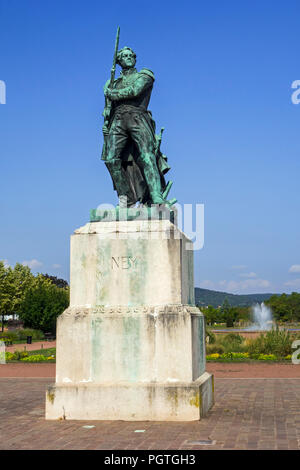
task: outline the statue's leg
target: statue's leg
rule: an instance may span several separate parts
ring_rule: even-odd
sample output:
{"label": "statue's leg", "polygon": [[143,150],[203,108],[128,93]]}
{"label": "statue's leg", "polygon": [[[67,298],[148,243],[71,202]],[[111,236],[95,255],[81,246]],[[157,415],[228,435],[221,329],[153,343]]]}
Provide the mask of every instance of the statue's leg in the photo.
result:
{"label": "statue's leg", "polygon": [[135,205],[134,195],[131,187],[125,174],[122,164],[121,154],[127,142],[128,136],[120,121],[115,119],[112,124],[107,139],[107,154],[105,159],[105,163],[111,176],[113,183],[118,195],[119,199],[123,196],[127,196],[127,206]]}
{"label": "statue's leg", "polygon": [[136,145],[138,150],[138,157],[136,162],[143,174],[150,193],[151,201],[152,204],[163,204],[167,201],[163,198],[162,191],[161,179],[156,161],[155,152],[155,143],[154,138],[141,114],[132,115],[132,122],[130,128],[130,134]]}
{"label": "statue's leg", "polygon": [[162,195],[162,189],[160,176],[157,167],[156,160],[153,153],[141,152],[137,160],[137,163],[143,173],[150,195],[152,204],[162,204],[166,202]]}
{"label": "statue's leg", "polygon": [[132,206],[135,202],[132,190],[128,182],[124,171],[122,167],[122,163],[121,159],[113,159],[105,162],[110,174],[117,192],[119,199],[123,196],[127,196],[127,206]]}

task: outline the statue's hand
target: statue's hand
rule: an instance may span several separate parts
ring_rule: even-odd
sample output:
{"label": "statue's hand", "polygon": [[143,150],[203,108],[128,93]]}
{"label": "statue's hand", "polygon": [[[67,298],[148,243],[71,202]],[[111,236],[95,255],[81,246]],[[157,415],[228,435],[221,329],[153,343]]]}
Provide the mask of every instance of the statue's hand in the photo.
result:
{"label": "statue's hand", "polygon": [[108,89],[110,84],[110,80],[107,80],[105,84],[104,85],[103,90],[105,95],[106,90]]}
{"label": "statue's hand", "polygon": [[103,111],[102,116],[103,116],[105,121],[109,120],[110,114],[110,110],[105,107]]}
{"label": "statue's hand", "polygon": [[118,92],[115,90],[111,90],[110,88],[106,88],[104,91],[105,97],[109,98],[112,101],[116,100],[118,95]]}
{"label": "statue's hand", "polygon": [[107,126],[105,125],[103,125],[102,129],[104,137],[105,135],[106,137],[109,133],[109,130]]}

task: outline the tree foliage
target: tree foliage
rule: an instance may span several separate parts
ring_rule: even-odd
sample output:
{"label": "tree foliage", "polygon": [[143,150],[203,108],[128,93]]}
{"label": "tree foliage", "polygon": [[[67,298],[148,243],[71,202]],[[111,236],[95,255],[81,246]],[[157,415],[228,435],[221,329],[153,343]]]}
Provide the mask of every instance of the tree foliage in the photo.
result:
{"label": "tree foliage", "polygon": [[[234,326],[235,323],[239,321],[251,321],[251,307],[231,307],[227,298],[226,297],[221,307],[215,308],[210,305],[206,308],[199,306],[205,316],[208,325],[212,325],[215,323],[226,323],[226,327]],[[293,292],[291,295],[284,294],[271,296],[269,300],[265,301],[265,304],[271,308],[275,320],[281,322],[300,322],[300,293]]]}
{"label": "tree foliage", "polygon": [[293,292],[293,293],[289,295],[285,294],[280,295],[274,295],[267,301],[264,303],[271,308],[275,319],[279,321],[300,322],[300,293]]}
{"label": "tree foliage", "polygon": [[44,331],[55,331],[56,319],[69,304],[69,290],[67,282],[52,276],[40,274],[34,276],[31,272],[30,268],[17,262],[14,268],[5,265],[3,261],[0,261],[0,314],[2,318],[2,330],[3,332],[4,317],[8,315],[17,314],[26,327],[38,329]]}
{"label": "tree foliage", "polygon": [[68,288],[68,282],[66,280],[58,278],[55,276],[48,275],[47,272],[46,274],[42,274],[45,279],[48,279],[54,284],[58,287],[63,288]]}
{"label": "tree foliage", "polygon": [[20,317],[24,322],[24,326],[41,330],[44,332],[55,332],[56,322],[57,317],[69,306],[69,289],[57,287],[50,279],[46,279],[43,275],[39,274],[34,280],[33,284],[26,292],[22,306],[22,312],[20,313]]}
{"label": "tree foliage", "polygon": [[12,310],[13,306],[13,286],[12,271],[10,267],[6,268],[3,262],[0,260],[0,310],[2,318],[2,330],[3,332],[4,320],[4,316],[9,314]]}
{"label": "tree foliage", "polygon": [[226,299],[221,307],[215,308],[210,305],[207,308],[199,307],[204,314],[206,321],[207,325],[212,325],[215,323],[226,323],[226,327],[233,327],[235,323],[241,320],[244,321],[250,321],[250,311],[249,307],[232,307]]}
{"label": "tree foliage", "polygon": [[13,297],[13,304],[12,313],[19,315],[21,311],[26,291],[31,287],[34,281],[34,276],[31,272],[30,268],[19,263],[16,263],[15,267],[12,270],[12,275],[14,288]]}
{"label": "tree foliage", "polygon": [[0,260],[0,311],[2,318],[2,332],[3,330],[4,318],[6,315],[19,314],[26,291],[32,283],[34,278],[30,270],[30,268],[19,263],[16,264],[14,268],[7,266]]}

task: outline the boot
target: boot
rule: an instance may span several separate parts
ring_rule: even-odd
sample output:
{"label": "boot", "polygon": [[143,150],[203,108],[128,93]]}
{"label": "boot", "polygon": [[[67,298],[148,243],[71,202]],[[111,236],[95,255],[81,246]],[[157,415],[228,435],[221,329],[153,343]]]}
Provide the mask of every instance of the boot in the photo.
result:
{"label": "boot", "polygon": [[157,166],[154,156],[150,154],[140,156],[137,162],[141,169],[145,179],[150,195],[152,204],[164,204],[167,202],[162,195],[162,191],[160,175]]}
{"label": "boot", "polygon": [[108,169],[119,198],[119,200],[123,200],[125,195],[127,199],[127,206],[129,207],[135,204],[133,197],[132,191],[129,185],[126,177],[122,169],[122,164],[121,160],[114,160],[105,163]]}

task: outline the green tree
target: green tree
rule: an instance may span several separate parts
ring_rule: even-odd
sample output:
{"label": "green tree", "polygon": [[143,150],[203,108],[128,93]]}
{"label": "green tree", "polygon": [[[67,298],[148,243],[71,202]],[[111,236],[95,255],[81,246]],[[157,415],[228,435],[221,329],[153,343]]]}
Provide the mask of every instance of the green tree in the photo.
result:
{"label": "green tree", "polygon": [[69,288],[60,288],[53,284],[50,279],[46,279],[43,275],[40,274],[35,278],[33,283],[26,292],[21,306],[20,317],[24,322],[24,326],[36,329],[40,329],[44,332],[55,332],[57,317],[69,306]]}
{"label": "green tree", "polygon": [[13,272],[11,267],[6,267],[3,261],[0,261],[0,302],[1,326],[1,331],[4,332],[4,316],[9,315],[13,312],[14,300],[14,285]]}
{"label": "green tree", "polygon": [[235,307],[236,316],[235,317],[235,321],[251,321],[251,308],[249,307],[243,307],[237,306],[239,307]]}
{"label": "green tree", "polygon": [[222,319],[226,324],[227,327],[233,327],[234,317],[234,310],[231,306],[229,302],[227,297],[226,296],[220,310],[221,311]]}
{"label": "green tree", "polygon": [[68,282],[66,280],[49,275],[46,273],[47,274],[42,274],[44,278],[51,280],[53,284],[57,285],[57,287],[63,288],[67,288],[68,286]]}
{"label": "green tree", "polygon": [[35,278],[31,272],[30,268],[19,263],[16,264],[12,271],[13,283],[13,309],[12,313],[20,315],[21,311],[22,304],[26,293],[28,289],[32,286]]}
{"label": "green tree", "polygon": [[293,316],[293,319],[296,321],[300,321],[300,293],[292,292],[292,294],[290,296],[290,304]]}
{"label": "green tree", "polygon": [[269,300],[265,302],[272,310],[274,316],[276,320],[285,322],[286,321],[300,321],[300,293],[293,292],[293,293],[289,295],[285,294],[279,295],[275,295],[271,296]]}
{"label": "green tree", "polygon": [[202,308],[201,312],[202,311],[205,317],[207,324],[212,325],[216,322],[217,322],[218,313],[218,309],[216,309],[212,306],[210,305],[206,308]]}
{"label": "green tree", "polygon": [[4,265],[3,261],[0,261],[0,309],[2,320],[2,333],[4,329],[4,316],[9,315],[20,314],[20,308],[26,292],[34,280],[34,277],[30,270],[30,268],[17,262],[14,268]]}

